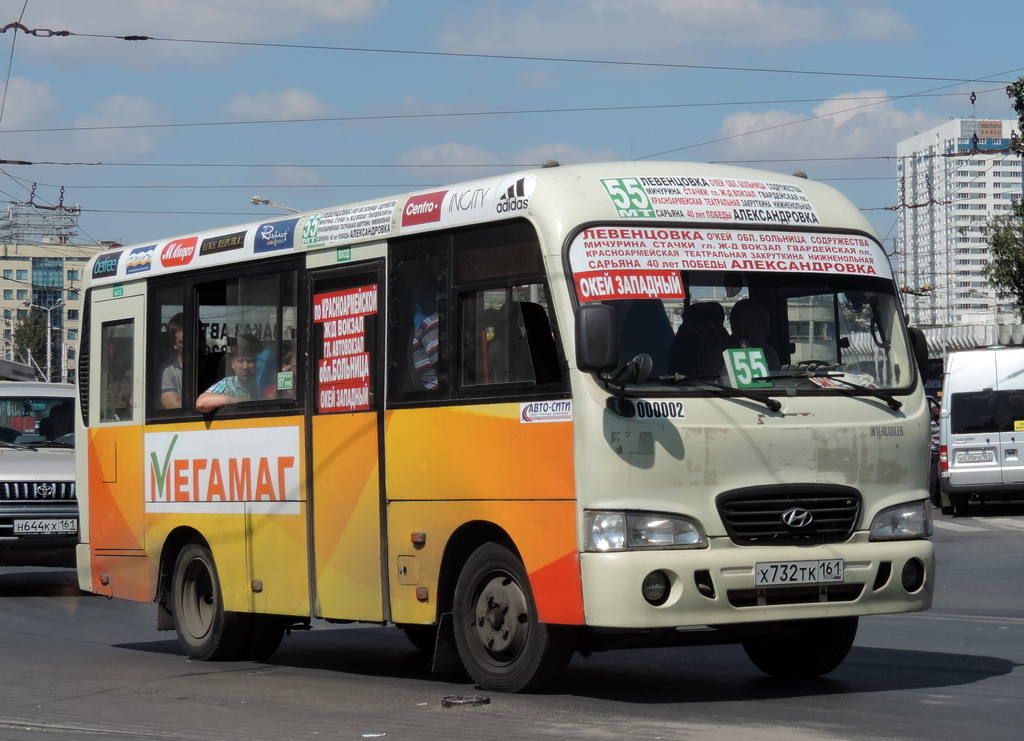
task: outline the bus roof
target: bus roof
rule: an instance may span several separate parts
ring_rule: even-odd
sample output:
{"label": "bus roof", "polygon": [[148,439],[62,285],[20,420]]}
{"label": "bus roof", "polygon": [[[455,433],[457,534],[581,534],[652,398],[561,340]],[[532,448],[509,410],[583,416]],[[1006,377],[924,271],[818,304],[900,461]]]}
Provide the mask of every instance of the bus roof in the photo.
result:
{"label": "bus roof", "polygon": [[779,227],[796,226],[851,229],[874,236],[871,226],[851,202],[829,186],[800,177],[725,165],[679,162],[614,162],[561,166],[556,165],[381,198],[127,246],[115,246],[93,257],[87,273],[92,284],[113,283],[198,267],[234,263],[253,257],[267,257],[318,248],[350,248],[362,243],[441,228],[489,222],[517,216],[573,226],[584,221],[670,222],[719,226]]}

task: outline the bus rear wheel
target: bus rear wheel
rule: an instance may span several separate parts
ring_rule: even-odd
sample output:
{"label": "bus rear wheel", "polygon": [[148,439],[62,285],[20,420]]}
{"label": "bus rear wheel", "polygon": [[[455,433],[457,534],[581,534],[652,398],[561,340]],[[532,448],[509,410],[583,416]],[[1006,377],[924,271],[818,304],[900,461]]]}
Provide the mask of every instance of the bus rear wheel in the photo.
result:
{"label": "bus rear wheel", "polygon": [[748,656],[760,670],[773,677],[785,679],[812,678],[826,674],[840,665],[846,657],[853,644],[858,629],[858,617],[847,617],[794,621],[780,624],[777,634],[744,641],[743,647]]}
{"label": "bus rear wheel", "polygon": [[189,543],[181,551],[176,559],[172,581],[172,599],[174,622],[179,642],[188,657],[200,660],[224,660],[236,658],[241,654],[249,634],[248,615],[225,611],[215,562],[209,549],[198,543]]}
{"label": "bus rear wheel", "polygon": [[456,646],[464,668],[483,689],[494,691],[519,692],[541,689],[559,677],[568,665],[574,649],[575,628],[540,623],[526,572],[518,557],[501,544],[489,543],[478,548],[467,560],[458,579],[454,595],[453,622]]}

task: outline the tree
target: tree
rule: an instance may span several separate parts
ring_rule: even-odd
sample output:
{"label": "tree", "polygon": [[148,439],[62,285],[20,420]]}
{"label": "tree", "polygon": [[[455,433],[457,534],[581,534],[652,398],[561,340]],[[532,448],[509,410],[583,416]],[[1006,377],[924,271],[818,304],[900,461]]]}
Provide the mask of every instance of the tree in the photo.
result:
{"label": "tree", "polygon": [[1014,202],[1011,215],[991,218],[982,229],[982,233],[989,246],[989,262],[981,271],[1001,299],[1013,299],[1019,316],[1024,316],[1024,203],[1018,200]]}
{"label": "tree", "polygon": [[[1017,199],[1013,204],[1011,214],[990,218],[981,232],[990,246],[990,260],[982,272],[994,289],[998,297],[1004,299],[1013,299],[1019,316],[1024,317],[1024,203],[1024,199]],[[1017,115],[1020,132],[1024,133],[1024,76],[1007,86],[1006,92]],[[1024,137],[1015,134],[1011,138],[1011,151],[1024,159]]]}
{"label": "tree", "polygon": [[39,368],[45,368],[46,362],[47,323],[46,318],[42,313],[30,312],[26,318],[18,321],[13,332],[13,338],[15,357],[22,362],[29,363],[30,356],[32,365]]}

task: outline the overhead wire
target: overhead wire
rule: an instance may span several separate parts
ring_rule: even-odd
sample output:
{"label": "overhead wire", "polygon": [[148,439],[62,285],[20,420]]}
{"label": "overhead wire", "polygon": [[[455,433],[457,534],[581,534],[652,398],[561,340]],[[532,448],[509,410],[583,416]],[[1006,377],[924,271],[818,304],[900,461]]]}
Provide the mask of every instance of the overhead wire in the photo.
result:
{"label": "overhead wire", "polygon": [[[16,40],[17,40],[17,33],[12,35],[12,39],[4,85],[2,93],[2,99],[0,99],[0,122],[2,122],[4,113],[6,109],[7,96],[13,69],[13,63]],[[19,25],[23,18],[27,8],[29,0],[25,0],[20,14],[18,20]]]}
{"label": "overhead wire", "polygon": [[[260,119],[254,120],[119,124],[5,129],[4,134],[81,132],[89,131],[168,129],[199,127],[216,127],[356,122],[499,116],[661,110],[716,107],[743,107],[828,102],[831,98],[791,99],[684,103],[664,104],[600,106],[559,108],[520,109],[485,111],[464,111],[312,117],[277,119]],[[866,100],[885,102],[896,100],[897,96],[880,95],[876,96],[852,96],[842,98],[849,101]],[[918,94],[914,97],[955,97],[961,93]],[[980,92],[1001,92],[1003,88],[994,88]]]}
{"label": "overhead wire", "polygon": [[[518,55],[471,53],[286,43],[83,33],[27,28],[18,24],[9,24],[3,31],[14,26],[15,38],[19,30],[29,35],[48,38],[72,36],[140,42],[144,41],[363,53],[416,55],[442,57],[566,63],[752,73],[831,76],[835,77],[946,82],[950,84],[926,91],[904,95],[850,97],[843,100],[874,100],[864,105],[804,118],[761,129],[679,147],[636,158],[647,159],[845,113],[891,101],[913,97],[938,96],[936,92],[959,84],[986,81],[998,76],[1018,72],[1024,67],[979,78],[965,78],[761,67],[751,67]],[[568,109],[538,109],[522,111],[488,111],[332,117],[309,119],[176,123],[10,130],[5,133],[24,133],[143,128],[169,128],[193,126],[224,126],[281,124],[415,118],[438,118],[462,116],[482,116],[651,109],[816,102],[821,100],[804,99],[787,101],[756,101],[732,103],[706,103],[666,104],[654,106],[610,106]],[[268,167],[261,164],[162,163],[18,162],[11,163],[78,166],[215,167]],[[318,163],[311,165],[268,165],[272,167],[375,167],[371,165],[336,165]],[[422,164],[418,165],[390,165],[397,168],[422,167],[450,168],[455,165]],[[493,163],[481,163],[476,165],[461,164],[457,167],[519,167],[523,165],[497,165]],[[270,187],[317,187],[313,186],[265,186]],[[12,65],[8,64],[9,79]]]}

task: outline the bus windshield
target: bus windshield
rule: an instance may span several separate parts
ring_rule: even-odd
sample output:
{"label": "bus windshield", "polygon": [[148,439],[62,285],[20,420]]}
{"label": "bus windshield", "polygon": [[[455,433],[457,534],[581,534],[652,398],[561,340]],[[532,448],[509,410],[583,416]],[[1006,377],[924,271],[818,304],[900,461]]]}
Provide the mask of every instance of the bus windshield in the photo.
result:
{"label": "bus windshield", "polygon": [[[570,248],[579,302],[599,300],[615,307],[620,368],[642,352],[650,356],[653,369],[644,382],[645,392],[668,383],[678,388],[684,375],[687,389],[699,389],[701,381],[751,387],[851,390],[853,384],[871,389],[898,390],[912,386],[916,370],[901,319],[901,309],[884,259],[874,242],[859,238],[856,249],[863,262],[842,263],[833,255],[824,261],[818,253],[789,254],[780,259],[763,259],[765,246],[741,244],[764,234],[729,233],[736,242],[731,253],[706,246],[700,259],[687,259],[687,249],[667,249],[668,240],[644,239],[618,250],[614,259],[595,259],[594,243],[582,248],[583,235]],[[665,236],[676,230],[636,230]],[[788,239],[810,240],[810,235],[786,235]],[[699,232],[679,230],[690,237]]]}

